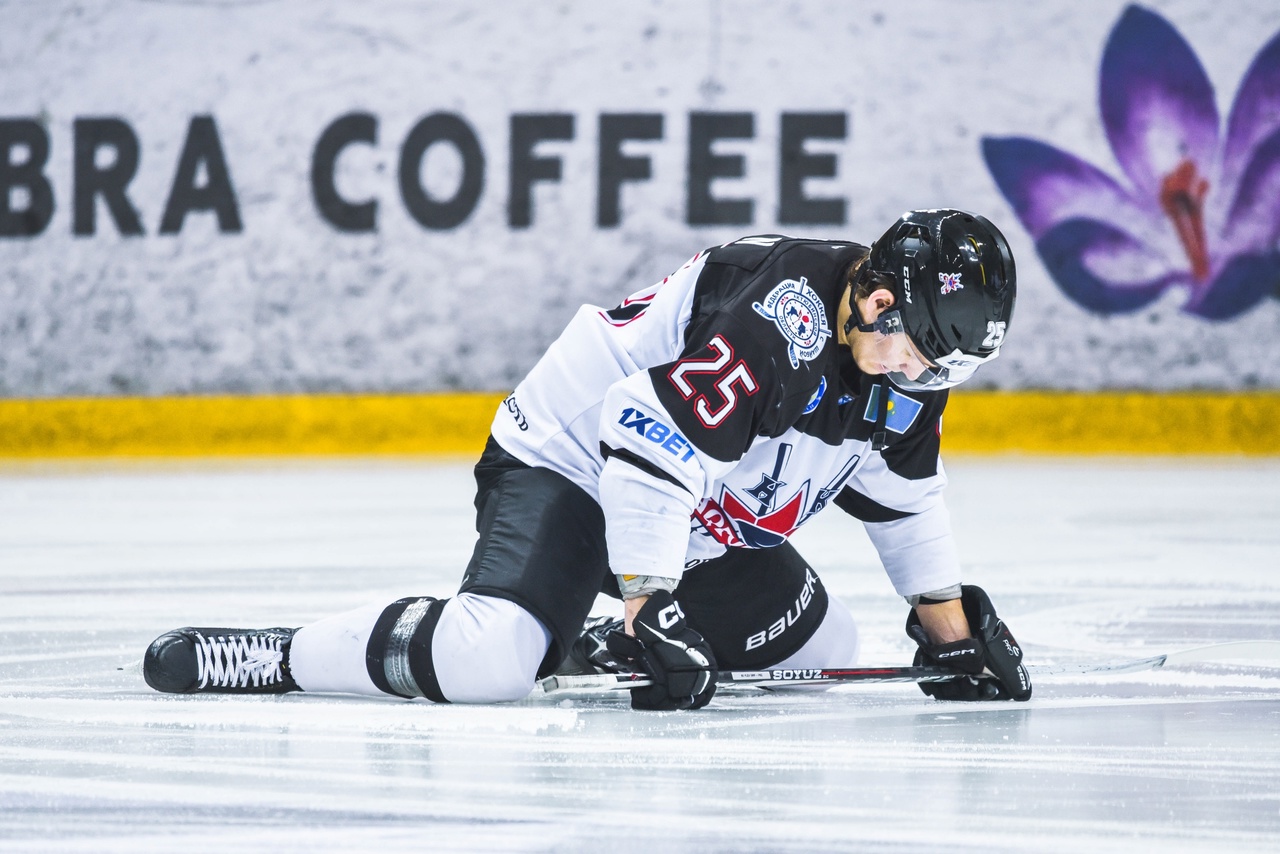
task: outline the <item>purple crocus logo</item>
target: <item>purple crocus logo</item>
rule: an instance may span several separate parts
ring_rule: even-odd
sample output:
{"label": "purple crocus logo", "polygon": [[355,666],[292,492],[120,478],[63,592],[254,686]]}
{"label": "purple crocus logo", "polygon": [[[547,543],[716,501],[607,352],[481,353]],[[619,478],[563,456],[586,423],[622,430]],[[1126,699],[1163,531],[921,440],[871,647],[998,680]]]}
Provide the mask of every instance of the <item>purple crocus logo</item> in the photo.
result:
{"label": "purple crocus logo", "polygon": [[1127,182],[1123,184],[1087,162],[1043,142],[1025,137],[983,138],[983,155],[997,185],[1035,241],[1039,255],[1059,287],[1082,307],[1104,314],[1131,312],[1145,306],[1170,287],[1183,286],[1190,292],[1182,310],[1215,321],[1235,317],[1271,296],[1280,296],[1280,33],[1273,37],[1255,57],[1236,95],[1223,136],[1212,84],[1192,49],[1168,21],[1149,9],[1130,5],[1112,30],[1102,58],[1100,77],[1101,116],[1109,143]]}

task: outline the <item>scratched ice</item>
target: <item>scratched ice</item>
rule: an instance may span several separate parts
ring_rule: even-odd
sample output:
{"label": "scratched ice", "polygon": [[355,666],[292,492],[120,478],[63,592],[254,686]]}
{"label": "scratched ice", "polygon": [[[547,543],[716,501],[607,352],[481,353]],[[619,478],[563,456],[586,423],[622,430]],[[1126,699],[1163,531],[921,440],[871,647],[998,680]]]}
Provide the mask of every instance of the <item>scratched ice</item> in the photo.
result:
{"label": "scratched ice", "polygon": [[[299,625],[328,613],[402,595],[451,593],[472,545],[469,467],[415,460],[148,465],[0,469],[0,849],[27,851],[429,850],[542,851],[937,850],[988,851],[1276,850],[1280,832],[1280,667],[1254,660],[1131,675],[1045,680],[1027,705],[973,706],[932,702],[910,685],[858,686],[802,695],[723,695],[702,713],[632,713],[622,697],[478,707],[307,695],[250,699],[158,696],[127,668],[154,635],[176,625]],[[1210,643],[1280,637],[1280,461],[1010,460],[952,462],[950,501],[968,577],[989,589],[1034,662],[1119,660]],[[797,536],[799,546],[860,620],[867,663],[908,663],[903,613],[860,530],[832,509]]]}

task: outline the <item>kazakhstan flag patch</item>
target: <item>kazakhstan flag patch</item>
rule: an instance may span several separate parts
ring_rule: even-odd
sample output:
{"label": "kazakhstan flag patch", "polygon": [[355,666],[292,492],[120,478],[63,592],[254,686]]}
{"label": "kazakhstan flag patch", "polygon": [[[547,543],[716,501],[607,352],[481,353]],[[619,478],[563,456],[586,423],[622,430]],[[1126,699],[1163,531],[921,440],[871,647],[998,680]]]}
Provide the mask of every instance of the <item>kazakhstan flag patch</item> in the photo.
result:
{"label": "kazakhstan flag patch", "polygon": [[[891,388],[889,392],[888,410],[886,424],[888,430],[901,434],[905,433],[912,425],[923,408],[923,404]],[[864,414],[864,420],[874,423],[877,417],[881,384],[872,387],[870,398]]]}

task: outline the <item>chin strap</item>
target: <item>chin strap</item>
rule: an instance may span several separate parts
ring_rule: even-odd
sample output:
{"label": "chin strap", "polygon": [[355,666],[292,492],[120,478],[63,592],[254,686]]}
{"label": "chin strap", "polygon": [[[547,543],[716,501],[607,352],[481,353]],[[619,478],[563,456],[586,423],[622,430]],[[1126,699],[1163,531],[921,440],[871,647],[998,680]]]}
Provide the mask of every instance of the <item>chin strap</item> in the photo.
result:
{"label": "chin strap", "polygon": [[855,280],[850,283],[849,296],[849,303],[850,313],[849,318],[844,325],[844,333],[846,337],[855,329],[865,333],[874,332],[874,324],[868,324],[864,323],[856,302],[856,295],[860,286],[870,276],[865,261],[860,269]]}
{"label": "chin strap", "polygon": [[888,378],[882,375],[877,382],[878,393],[878,402],[876,420],[872,436],[872,449],[877,452],[883,450],[887,445],[887,437],[886,426],[889,403],[889,395],[890,391]]}
{"label": "chin strap", "polygon": [[[879,452],[887,446],[887,433],[886,426],[889,403],[889,380],[883,375],[877,379],[878,397],[877,414],[872,436],[872,450]],[[844,332],[847,337],[855,329],[864,333],[876,332],[876,323],[864,323],[855,296],[861,284],[871,276],[868,265],[864,263],[856,278],[851,284],[849,299],[850,315],[844,326]]]}
{"label": "chin strap", "polygon": [[860,321],[861,320],[856,303],[851,294],[850,301],[850,306],[851,312],[849,318],[844,325],[844,333],[847,338],[853,330],[868,331]]}
{"label": "chin strap", "polygon": [[875,322],[869,323],[862,323],[856,304],[851,306],[852,310],[849,320],[845,322],[844,331],[846,337],[855,329],[860,332],[867,333],[875,332],[877,328]]}

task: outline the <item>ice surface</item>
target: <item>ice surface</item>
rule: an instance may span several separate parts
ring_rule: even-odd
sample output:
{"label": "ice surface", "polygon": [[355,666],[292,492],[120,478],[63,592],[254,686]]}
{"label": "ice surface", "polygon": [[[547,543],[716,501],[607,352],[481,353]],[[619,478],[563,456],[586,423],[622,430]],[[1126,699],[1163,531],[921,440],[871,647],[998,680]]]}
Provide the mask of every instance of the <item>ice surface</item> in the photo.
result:
{"label": "ice surface", "polygon": [[[910,685],[850,686],[823,693],[721,696],[700,713],[633,713],[621,697],[477,707],[310,695],[269,698],[173,697],[150,692],[130,665],[156,634],[178,625],[299,625],[336,611],[406,595],[451,593],[472,546],[472,482],[467,464],[380,460],[166,465],[13,466],[0,470],[0,850],[153,851],[848,851],[1274,851],[1280,849],[1280,667],[1262,662],[1230,662],[1119,676],[1063,677],[1040,682],[1030,703],[974,706],[931,702]],[[1280,638],[1280,461],[1004,460],[953,462],[950,502],[968,578],[988,589],[1034,663],[1067,663],[1130,658],[1216,642]],[[796,542],[859,620],[867,663],[909,663],[903,613],[864,535],[835,509],[801,532]]]}

